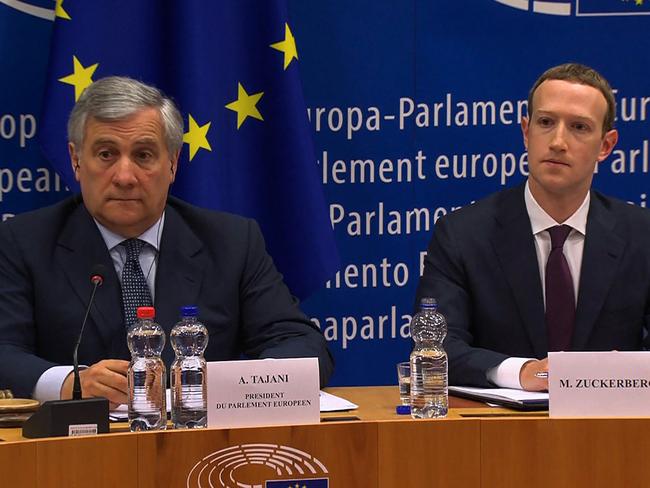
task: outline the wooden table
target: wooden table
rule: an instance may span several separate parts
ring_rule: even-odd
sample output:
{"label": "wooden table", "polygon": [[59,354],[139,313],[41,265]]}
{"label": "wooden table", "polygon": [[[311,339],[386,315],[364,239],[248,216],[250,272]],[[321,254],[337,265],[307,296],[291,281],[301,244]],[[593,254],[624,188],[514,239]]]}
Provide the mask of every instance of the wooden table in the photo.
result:
{"label": "wooden table", "polygon": [[[519,414],[510,410],[486,407],[470,400],[452,399],[449,417],[441,420],[416,420],[394,414],[398,398],[397,387],[361,387],[357,388],[329,388],[330,392],[357,403],[360,409],[343,414],[323,414],[324,418],[355,416],[361,420],[345,421],[328,421],[315,425],[137,433],[117,432],[101,436],[31,440],[21,439],[19,429],[0,429],[0,487],[163,487],[208,486],[208,477],[216,486],[236,486],[226,477],[221,485],[217,475],[232,473],[242,488],[257,486],[264,488],[264,481],[273,479],[328,478],[330,487],[388,488],[415,487],[605,487],[650,486],[644,467],[650,436],[650,419],[550,419],[544,414]],[[245,461],[224,468],[226,458],[234,460],[238,456]],[[291,465],[284,461],[293,455],[300,459]],[[305,473],[301,475],[297,466],[302,466]],[[286,467],[291,466],[291,475],[287,475]],[[124,423],[114,429],[125,429]]]}

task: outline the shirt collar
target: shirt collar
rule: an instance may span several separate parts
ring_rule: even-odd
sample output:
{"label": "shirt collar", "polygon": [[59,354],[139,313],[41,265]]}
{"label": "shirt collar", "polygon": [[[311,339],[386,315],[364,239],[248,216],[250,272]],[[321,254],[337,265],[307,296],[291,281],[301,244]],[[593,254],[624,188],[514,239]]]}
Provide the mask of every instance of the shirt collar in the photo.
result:
{"label": "shirt collar", "polygon": [[[165,215],[164,210],[163,213],[159,219],[139,236],[137,238],[145,242],[151,246],[158,252],[160,239],[164,225]],[[104,240],[109,251],[110,251],[128,238],[115,233],[108,229],[93,218]]]}
{"label": "shirt collar", "polygon": [[[560,224],[553,219],[538,203],[533,196],[530,190],[528,180],[525,186],[525,191],[524,195],[526,208],[531,224],[533,236],[549,228]],[[586,235],[586,225],[590,201],[590,191],[587,194],[581,205],[563,224],[568,225],[583,235]]]}

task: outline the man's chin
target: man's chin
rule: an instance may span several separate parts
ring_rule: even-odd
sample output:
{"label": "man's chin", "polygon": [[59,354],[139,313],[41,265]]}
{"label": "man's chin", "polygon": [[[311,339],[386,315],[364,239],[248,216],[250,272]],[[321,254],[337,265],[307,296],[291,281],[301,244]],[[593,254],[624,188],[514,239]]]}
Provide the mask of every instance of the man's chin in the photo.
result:
{"label": "man's chin", "polygon": [[131,212],[125,210],[121,211],[109,211],[95,217],[105,227],[123,237],[129,238],[138,236],[148,228],[146,216],[139,212]]}
{"label": "man's chin", "polygon": [[555,177],[548,177],[538,180],[537,185],[539,189],[548,195],[554,195],[558,197],[563,197],[569,195],[582,196],[582,194],[589,190],[590,185],[576,182],[569,181],[565,178]]}
{"label": "man's chin", "polygon": [[111,200],[107,201],[102,210],[102,214],[110,218],[114,221],[125,220],[136,220],[145,218],[146,210],[141,200],[129,200],[125,199],[123,200]]}

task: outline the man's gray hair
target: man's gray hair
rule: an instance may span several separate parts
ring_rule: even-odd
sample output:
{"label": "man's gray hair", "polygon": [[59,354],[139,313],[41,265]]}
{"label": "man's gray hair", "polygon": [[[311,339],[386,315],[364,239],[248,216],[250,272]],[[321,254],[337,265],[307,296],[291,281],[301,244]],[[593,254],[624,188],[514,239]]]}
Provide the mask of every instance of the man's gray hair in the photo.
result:
{"label": "man's gray hair", "polygon": [[108,122],[124,120],[138,111],[147,108],[157,108],[160,112],[164,129],[164,136],[167,148],[171,157],[181,150],[183,139],[183,118],[172,100],[163,95],[161,91],[154,87],[127,77],[110,76],[96,81],[83,91],[70,114],[67,127],[68,135],[68,140],[78,148],[82,147],[86,121],[89,116],[103,122]]}

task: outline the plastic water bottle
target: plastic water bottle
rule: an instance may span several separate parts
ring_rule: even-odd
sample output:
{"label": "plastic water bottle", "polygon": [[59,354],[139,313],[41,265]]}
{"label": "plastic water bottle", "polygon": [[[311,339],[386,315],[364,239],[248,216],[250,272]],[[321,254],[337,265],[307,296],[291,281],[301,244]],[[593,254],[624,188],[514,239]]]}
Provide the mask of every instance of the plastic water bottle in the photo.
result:
{"label": "plastic water bottle", "polygon": [[132,356],[127,375],[128,385],[128,415],[130,430],[135,431],[165,429],[167,420],[166,403],[166,368],[161,358],[161,354],[165,344],[165,334],[161,326],[154,321],[155,311],[153,307],[138,307],[137,312],[137,320],[129,329],[127,335],[128,346]]}
{"label": "plastic water bottle", "polygon": [[172,422],[175,428],[201,428],[207,426],[207,373],[206,362],[203,355],[208,343],[208,333],[206,327],[197,320],[198,310],[197,306],[187,306],[181,308],[181,319],[173,328],[170,335],[170,340],[176,356],[171,368],[170,379],[172,398]]}
{"label": "plastic water bottle", "polygon": [[427,418],[446,417],[448,410],[448,366],[447,355],[442,346],[442,342],[447,332],[447,325],[444,316],[437,311],[437,301],[432,298],[422,298],[420,306],[420,310],[413,318],[410,326],[411,332],[415,345],[410,357],[411,373],[411,388],[410,392],[411,414],[413,418]]}

